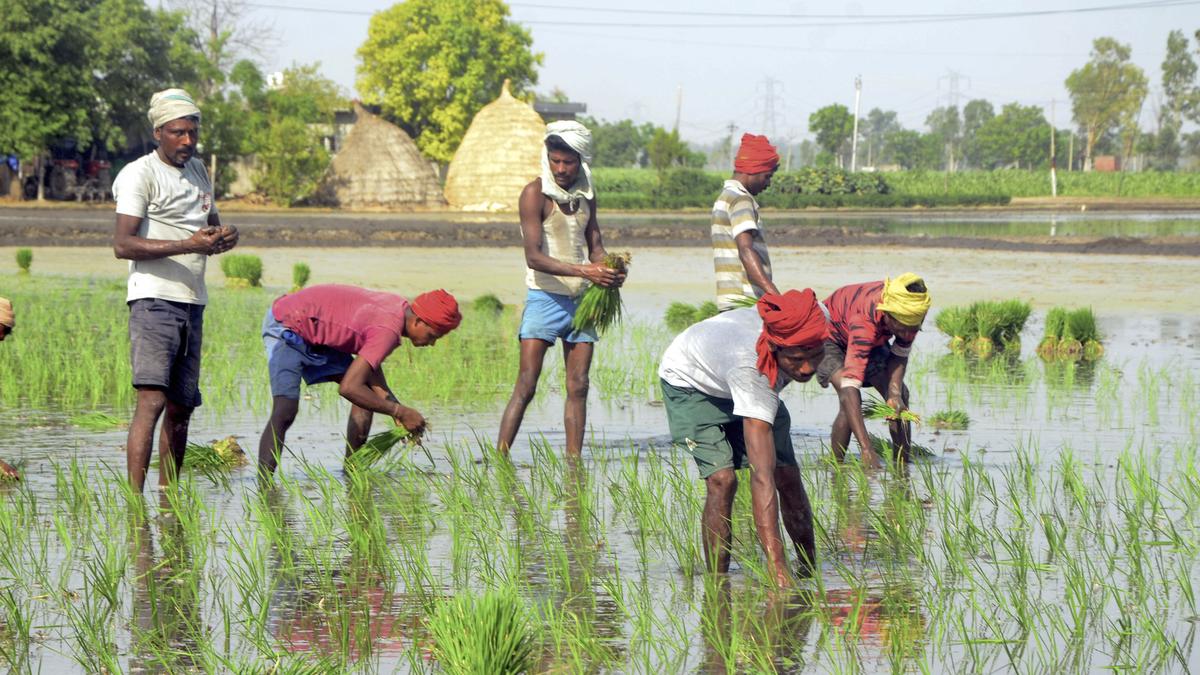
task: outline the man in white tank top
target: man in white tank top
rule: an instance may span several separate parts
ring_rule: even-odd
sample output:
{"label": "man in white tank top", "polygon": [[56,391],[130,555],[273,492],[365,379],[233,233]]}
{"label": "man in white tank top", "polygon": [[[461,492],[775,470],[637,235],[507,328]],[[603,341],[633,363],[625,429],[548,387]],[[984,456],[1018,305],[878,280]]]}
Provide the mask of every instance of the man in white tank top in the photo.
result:
{"label": "man in white tank top", "polygon": [[528,404],[534,397],[546,351],[561,338],[563,346],[567,397],[564,415],[567,455],[578,456],[581,452],[585,426],[590,365],[596,336],[594,332],[574,330],[572,324],[578,300],[590,283],[606,287],[620,287],[626,274],[610,269],[603,262],[606,253],[598,225],[590,171],[590,131],[576,121],[562,121],[548,124],[542,161],[542,175],[525,186],[518,202],[525,255],[527,294],[520,332],[520,367],[516,385],[502,418],[496,449],[507,453],[515,439]]}
{"label": "man in white tank top", "polygon": [[169,89],[153,95],[148,113],[158,149],[122,168],[113,185],[117,216],[113,242],[115,257],[130,261],[127,300],[130,311],[130,336],[133,385],[137,390],[137,403],[127,442],[128,477],[135,491],[142,492],[153,446],[153,437],[159,418],[166,413],[159,451],[159,485],[166,485],[182,468],[191,413],[200,403],[199,377],[204,308],[208,300],[204,277],[208,256],[227,252],[239,242],[236,228],[222,225],[213,200],[213,188],[202,162],[195,157],[201,111],[183,89]]}

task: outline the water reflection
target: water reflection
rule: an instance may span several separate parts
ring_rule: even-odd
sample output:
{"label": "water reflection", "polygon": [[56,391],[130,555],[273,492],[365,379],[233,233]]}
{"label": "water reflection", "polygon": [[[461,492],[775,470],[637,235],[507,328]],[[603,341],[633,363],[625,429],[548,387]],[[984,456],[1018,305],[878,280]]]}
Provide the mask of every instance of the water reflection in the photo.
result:
{"label": "water reflection", "polygon": [[144,510],[131,512],[128,525],[131,555],[133,559],[132,609],[130,672],[174,672],[197,670],[200,665],[197,661],[201,642],[208,639],[200,610],[199,593],[204,561],[196,561],[191,540],[166,493],[162,493],[156,519],[159,538],[159,553],[155,552],[154,529]]}

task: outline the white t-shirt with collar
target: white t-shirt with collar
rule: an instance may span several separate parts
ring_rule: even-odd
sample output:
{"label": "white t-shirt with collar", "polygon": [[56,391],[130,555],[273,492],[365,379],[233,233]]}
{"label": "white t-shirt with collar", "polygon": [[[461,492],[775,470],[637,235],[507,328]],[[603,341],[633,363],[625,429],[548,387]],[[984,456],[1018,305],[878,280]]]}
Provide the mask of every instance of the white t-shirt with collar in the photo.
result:
{"label": "white t-shirt with collar", "polygon": [[[142,238],[175,241],[188,239],[200,228],[207,226],[209,215],[217,212],[211,183],[202,162],[193,156],[182,168],[166,163],[153,151],[123,167],[113,183],[117,214],[142,218],[137,235]],[[199,305],[207,304],[205,277],[207,256],[202,254],[182,254],[154,260],[130,261],[127,297],[127,302],[144,298],[154,298]]]}

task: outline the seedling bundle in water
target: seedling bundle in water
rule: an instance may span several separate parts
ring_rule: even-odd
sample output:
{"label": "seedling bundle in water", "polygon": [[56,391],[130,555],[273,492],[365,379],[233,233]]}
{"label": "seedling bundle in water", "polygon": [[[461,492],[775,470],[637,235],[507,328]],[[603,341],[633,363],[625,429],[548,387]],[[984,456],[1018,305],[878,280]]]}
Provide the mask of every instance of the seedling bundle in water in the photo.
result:
{"label": "seedling bundle in water", "polygon": [[1020,334],[1032,310],[1029,303],[1014,299],[1002,301],[980,301],[967,306],[950,307],[942,310],[935,319],[936,327],[951,339],[949,346],[952,352],[961,354],[969,349],[981,357],[988,357],[998,348],[1004,351],[1020,352]]}
{"label": "seedling bundle in water", "polygon": [[[572,326],[576,330],[595,330],[602,335],[610,328],[621,321],[623,311],[619,288],[615,287],[603,287],[593,284],[586,290],[577,307]],[[631,254],[627,253],[607,253],[603,262],[608,268],[622,272],[626,271],[631,261]]]}
{"label": "seedling bundle in water", "polygon": [[1098,359],[1104,352],[1094,313],[1090,307],[1069,311],[1065,308],[1055,307],[1048,311],[1046,319],[1044,336],[1037,349],[1037,353],[1045,360],[1061,359],[1074,360],[1084,359],[1090,361]]}
{"label": "seedling bundle in water", "polygon": [[862,412],[865,419],[880,419],[890,421],[898,420],[904,422],[921,424],[921,417],[909,410],[898,411],[886,402],[874,396],[869,396],[863,401]]}
{"label": "seedling bundle in water", "polygon": [[673,302],[667,309],[664,315],[664,322],[669,330],[676,333],[681,332],[690,326],[718,314],[719,311],[715,302],[706,301],[696,306],[682,302]]}

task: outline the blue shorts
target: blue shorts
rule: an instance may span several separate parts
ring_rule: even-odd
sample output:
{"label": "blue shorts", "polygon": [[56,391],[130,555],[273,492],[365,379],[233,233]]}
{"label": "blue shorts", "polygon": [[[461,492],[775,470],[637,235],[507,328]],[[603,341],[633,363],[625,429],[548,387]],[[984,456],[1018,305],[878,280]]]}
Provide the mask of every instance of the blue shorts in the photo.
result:
{"label": "blue shorts", "polygon": [[263,320],[262,335],[266,351],[272,396],[299,400],[301,378],[309,385],[336,380],[347,371],[353,360],[353,356],[327,347],[310,345],[275,319],[269,306]]}
{"label": "blue shorts", "polygon": [[559,339],[572,343],[597,342],[595,330],[575,330],[572,325],[577,306],[577,298],[533,289],[528,289],[519,332],[519,339],[538,339],[553,344]]}

